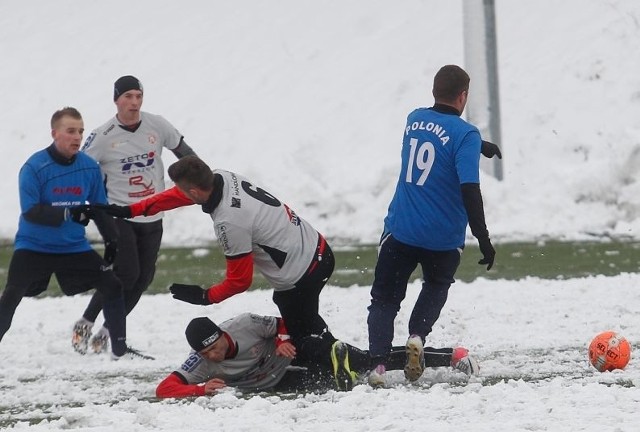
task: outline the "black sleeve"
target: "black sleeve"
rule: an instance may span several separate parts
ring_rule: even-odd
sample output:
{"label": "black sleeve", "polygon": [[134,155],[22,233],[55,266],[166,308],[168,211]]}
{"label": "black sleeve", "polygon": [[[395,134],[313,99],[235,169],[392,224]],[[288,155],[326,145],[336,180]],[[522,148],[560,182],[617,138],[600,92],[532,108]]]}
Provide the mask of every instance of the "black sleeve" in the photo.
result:
{"label": "black sleeve", "polygon": [[42,204],[36,204],[27,211],[24,214],[25,219],[30,222],[42,225],[56,227],[61,226],[65,219],[65,208],[60,206],[54,206]]}
{"label": "black sleeve", "polygon": [[93,218],[96,225],[105,243],[113,242],[118,240],[119,233],[116,225],[114,219],[103,210],[99,208],[93,207]]}
{"label": "black sleeve", "polygon": [[185,156],[191,155],[196,156],[197,156],[194,151],[184,140],[184,138],[181,138],[179,143],[177,147],[174,149],[172,151],[177,158],[179,159]]}
{"label": "black sleeve", "polygon": [[483,239],[488,239],[489,235],[486,225],[485,220],[482,197],[479,184],[475,183],[465,183],[461,185],[462,195],[464,206],[468,216],[469,224],[472,233],[478,240]]}

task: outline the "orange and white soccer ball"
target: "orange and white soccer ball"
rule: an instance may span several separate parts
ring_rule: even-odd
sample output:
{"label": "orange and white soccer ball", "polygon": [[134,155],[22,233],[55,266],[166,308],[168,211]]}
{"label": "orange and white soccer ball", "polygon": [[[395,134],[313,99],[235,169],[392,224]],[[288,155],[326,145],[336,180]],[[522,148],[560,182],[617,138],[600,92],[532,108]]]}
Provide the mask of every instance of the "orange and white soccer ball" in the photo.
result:
{"label": "orange and white soccer ball", "polygon": [[624,369],[630,360],[631,354],[631,347],[628,341],[622,336],[612,331],[607,331],[596,335],[591,342],[589,348],[589,359],[591,364],[600,372],[609,371],[616,369]]}

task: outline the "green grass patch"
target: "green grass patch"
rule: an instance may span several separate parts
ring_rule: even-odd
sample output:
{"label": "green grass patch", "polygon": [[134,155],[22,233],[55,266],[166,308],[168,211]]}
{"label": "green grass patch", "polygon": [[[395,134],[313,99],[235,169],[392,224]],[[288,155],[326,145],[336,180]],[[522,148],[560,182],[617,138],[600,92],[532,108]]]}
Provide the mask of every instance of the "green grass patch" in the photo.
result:
{"label": "green grass patch", "polygon": [[[535,243],[509,243],[496,245],[497,255],[494,267],[488,272],[476,262],[482,257],[475,244],[466,247],[456,276],[457,280],[469,282],[477,278],[518,280],[530,276],[548,279],[565,279],[595,275],[614,275],[626,272],[636,272],[640,267],[640,244],[635,242],[539,242]],[[198,284],[206,287],[223,279],[225,274],[225,259],[218,246],[195,248],[161,248],[155,279],[148,293],[164,293],[172,282]],[[376,245],[360,245],[351,247],[334,247],[336,258],[336,268],[330,281],[331,285],[345,287],[355,285],[370,286],[373,280],[377,251]],[[0,245],[0,279],[4,288],[12,249],[12,245]],[[256,273],[252,289],[270,288],[263,277]],[[47,292],[51,295],[60,294],[56,281],[52,280],[51,287]],[[419,268],[413,275],[413,279],[420,278]]]}

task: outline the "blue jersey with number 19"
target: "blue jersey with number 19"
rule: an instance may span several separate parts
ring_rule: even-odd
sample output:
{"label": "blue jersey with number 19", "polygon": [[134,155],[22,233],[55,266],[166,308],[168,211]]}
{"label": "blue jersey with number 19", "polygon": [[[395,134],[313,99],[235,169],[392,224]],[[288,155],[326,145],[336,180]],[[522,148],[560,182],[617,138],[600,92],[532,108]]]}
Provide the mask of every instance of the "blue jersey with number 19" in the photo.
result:
{"label": "blue jersey with number 19", "polygon": [[463,247],[468,219],[463,203],[460,185],[464,183],[479,183],[479,164],[481,141],[478,129],[452,113],[444,113],[432,108],[419,108],[409,114],[404,133],[401,158],[402,166],[395,193],[385,219],[385,230],[403,243],[431,250],[449,250]]}

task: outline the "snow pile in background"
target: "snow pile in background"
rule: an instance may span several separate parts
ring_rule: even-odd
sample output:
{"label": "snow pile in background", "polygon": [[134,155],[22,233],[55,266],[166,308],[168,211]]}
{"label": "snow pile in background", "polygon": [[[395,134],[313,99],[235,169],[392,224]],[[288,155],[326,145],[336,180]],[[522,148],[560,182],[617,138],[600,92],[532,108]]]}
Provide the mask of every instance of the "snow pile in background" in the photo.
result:
{"label": "snow pile in background", "polygon": [[[443,63],[464,64],[462,1],[407,1],[400,4],[379,0],[368,2],[366,9],[357,0],[316,2],[285,0],[275,4],[255,1],[225,3],[197,1],[184,5],[149,1],[94,3],[72,0],[23,2],[7,0],[0,18],[3,64],[0,72],[1,115],[0,140],[7,147],[0,164],[6,180],[0,186],[4,206],[0,219],[0,238],[13,239],[18,216],[17,173],[27,156],[50,143],[48,123],[53,111],[65,105],[77,106],[84,115],[88,131],[113,115],[112,84],[119,75],[134,74],[143,81],[146,91],[144,109],[166,116],[183,134],[198,154],[212,165],[245,174],[294,208],[329,237],[361,242],[376,242],[397,177],[401,135],[407,113],[417,106],[429,106],[432,76]],[[545,0],[526,3],[500,1],[496,3],[505,182],[482,176],[482,185],[489,228],[495,241],[529,240],[537,238],[583,239],[613,236],[638,238],[640,219],[638,174],[640,162],[640,57],[635,55],[640,37],[640,3],[621,0],[570,0],[559,2]],[[197,243],[213,238],[210,220],[195,208],[167,215],[165,244]],[[168,164],[175,159],[169,152],[165,157]]]}

